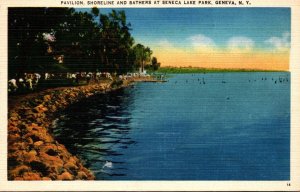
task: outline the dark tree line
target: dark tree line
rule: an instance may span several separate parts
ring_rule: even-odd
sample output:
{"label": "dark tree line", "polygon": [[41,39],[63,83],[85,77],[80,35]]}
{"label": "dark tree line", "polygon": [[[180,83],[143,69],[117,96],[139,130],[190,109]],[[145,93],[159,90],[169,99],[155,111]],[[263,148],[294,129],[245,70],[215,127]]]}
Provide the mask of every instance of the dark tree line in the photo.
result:
{"label": "dark tree line", "polygon": [[155,57],[151,58],[152,52],[150,48],[140,44],[135,44],[134,39],[131,35],[131,25],[127,21],[125,12],[112,10],[110,14],[101,14],[99,9],[93,8],[90,13],[84,12],[77,12],[71,8],[9,8],[8,13],[8,70],[10,77],[16,73],[33,72],[56,72],[79,71],[104,71],[122,73],[133,71],[139,68],[147,68],[156,69],[160,66]]}

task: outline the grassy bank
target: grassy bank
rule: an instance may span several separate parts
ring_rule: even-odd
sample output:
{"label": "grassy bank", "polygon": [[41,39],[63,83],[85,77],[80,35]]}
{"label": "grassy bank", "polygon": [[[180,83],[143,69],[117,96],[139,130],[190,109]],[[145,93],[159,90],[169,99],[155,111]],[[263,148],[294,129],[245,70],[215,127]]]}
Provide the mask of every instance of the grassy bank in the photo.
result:
{"label": "grassy bank", "polygon": [[228,69],[210,68],[206,68],[188,67],[161,67],[155,72],[160,73],[214,73],[231,72],[285,72],[283,71],[267,70],[249,69]]}

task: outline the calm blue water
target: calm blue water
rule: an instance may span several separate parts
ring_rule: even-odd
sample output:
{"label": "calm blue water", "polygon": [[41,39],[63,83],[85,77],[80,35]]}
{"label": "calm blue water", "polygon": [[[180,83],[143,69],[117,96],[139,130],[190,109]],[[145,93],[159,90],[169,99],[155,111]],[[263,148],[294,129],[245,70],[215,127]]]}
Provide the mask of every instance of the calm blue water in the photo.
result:
{"label": "calm blue water", "polygon": [[73,153],[85,160],[86,166],[92,170],[98,179],[113,180],[289,180],[290,176],[290,73],[247,73],[226,73],[184,74],[172,75],[167,83],[138,83],[131,87],[105,94],[97,95],[73,105],[63,112],[56,124],[54,133],[60,142],[64,144]]}

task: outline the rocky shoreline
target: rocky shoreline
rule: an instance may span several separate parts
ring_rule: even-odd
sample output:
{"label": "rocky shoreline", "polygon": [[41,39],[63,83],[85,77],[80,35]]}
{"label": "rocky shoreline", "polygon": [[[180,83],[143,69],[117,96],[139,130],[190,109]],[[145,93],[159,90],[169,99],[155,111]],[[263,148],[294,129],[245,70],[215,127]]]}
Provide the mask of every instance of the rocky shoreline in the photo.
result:
{"label": "rocky shoreline", "polygon": [[75,87],[64,87],[46,90],[36,93],[23,96],[19,96],[15,98],[9,98],[8,107],[8,152],[7,156],[8,164],[8,180],[94,180],[95,177],[91,171],[85,168],[81,160],[77,157],[73,155],[61,144],[57,142],[48,129],[50,126],[57,112],[80,100],[91,96],[98,93],[101,93],[126,86],[133,81],[126,81],[118,82],[108,81],[101,83]]}

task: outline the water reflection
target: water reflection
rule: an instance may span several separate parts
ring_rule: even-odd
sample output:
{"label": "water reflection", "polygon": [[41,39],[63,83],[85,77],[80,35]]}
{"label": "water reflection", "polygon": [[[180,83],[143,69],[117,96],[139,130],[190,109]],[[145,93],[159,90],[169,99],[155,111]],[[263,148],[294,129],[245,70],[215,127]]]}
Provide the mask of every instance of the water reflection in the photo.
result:
{"label": "water reflection", "polygon": [[223,73],[189,74],[172,75],[166,83],[139,83],[133,87],[103,95],[94,96],[70,107],[67,111],[63,112],[55,130],[60,142],[64,144],[74,154],[78,155],[85,160],[86,166],[94,172],[98,180],[104,179],[109,180],[289,180],[290,171],[290,74],[285,72],[263,73]]}
{"label": "water reflection", "polygon": [[126,150],[131,145],[135,143],[128,135],[131,129],[130,125],[131,117],[130,113],[132,100],[130,98],[132,92],[122,89],[106,94],[101,94],[80,102],[71,106],[66,110],[62,112],[55,126],[54,133],[58,141],[66,145],[70,152],[79,156],[85,160],[85,165],[93,171],[98,179],[114,176],[125,176],[124,170],[127,170],[119,165],[125,164],[123,161],[117,161],[113,160],[113,157],[123,155],[122,151]]}

